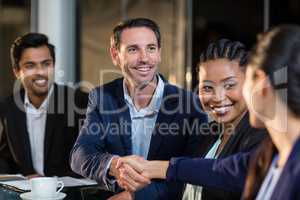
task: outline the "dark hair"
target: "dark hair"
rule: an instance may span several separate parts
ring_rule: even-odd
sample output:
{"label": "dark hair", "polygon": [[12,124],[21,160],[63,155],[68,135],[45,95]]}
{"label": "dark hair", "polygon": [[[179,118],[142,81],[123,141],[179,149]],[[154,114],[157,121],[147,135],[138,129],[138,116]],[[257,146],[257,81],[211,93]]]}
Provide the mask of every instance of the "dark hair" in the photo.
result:
{"label": "dark hair", "polygon": [[[251,67],[263,70],[269,77],[272,86],[278,94],[287,107],[295,116],[300,117],[300,41],[300,27],[295,25],[284,25],[273,29],[265,34],[261,35],[256,46],[253,48],[249,62]],[[243,197],[247,200],[254,199],[260,187],[270,165],[274,154],[278,151],[270,138],[261,144],[261,146],[250,165],[250,167]],[[281,92],[277,92],[279,88],[287,88],[287,96]]]}
{"label": "dark hair", "polygon": [[246,65],[248,56],[248,52],[243,44],[237,41],[231,41],[227,39],[221,39],[217,41],[209,44],[209,46],[202,52],[200,56],[200,60],[197,67],[197,70],[199,70],[200,65],[205,62],[212,60],[218,59],[225,58],[231,61],[234,60],[238,60],[240,66],[243,67]]}
{"label": "dark hair", "polygon": [[161,36],[160,29],[156,22],[146,18],[133,18],[135,19],[130,19],[122,22],[117,25],[113,30],[113,34],[112,37],[113,41],[113,45],[118,49],[120,48],[121,36],[122,32],[126,29],[131,28],[141,27],[145,27],[150,29],[155,33],[159,49],[161,46]]}
{"label": "dark hair", "polygon": [[54,45],[53,45],[48,42],[48,38],[46,35],[39,33],[28,33],[24,35],[20,37],[19,37],[15,40],[11,46],[10,51],[11,61],[13,69],[14,68],[19,68],[19,62],[21,58],[23,51],[28,48],[35,48],[43,46],[47,46],[49,50],[54,63],[55,63],[55,49]]}
{"label": "dark hair", "polygon": [[300,48],[300,27],[295,25],[283,25],[278,27],[271,30],[260,37],[257,46],[254,47],[250,61],[251,67],[258,68],[264,71],[269,77],[271,83],[274,89],[279,89],[283,87],[287,87],[287,97],[279,92],[278,93],[282,100],[287,106],[290,111],[297,116],[300,117]]}

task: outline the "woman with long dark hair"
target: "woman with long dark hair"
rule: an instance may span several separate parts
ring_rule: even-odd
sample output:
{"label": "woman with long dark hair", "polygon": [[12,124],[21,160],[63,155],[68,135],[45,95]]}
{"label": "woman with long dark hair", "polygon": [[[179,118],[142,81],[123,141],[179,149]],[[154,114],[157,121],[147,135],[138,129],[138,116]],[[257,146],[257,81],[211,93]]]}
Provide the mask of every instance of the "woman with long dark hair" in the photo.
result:
{"label": "woman with long dark hair", "polygon": [[262,144],[258,150],[252,153],[242,153],[222,159],[213,160],[211,159],[203,159],[175,158],[170,161],[146,161],[134,156],[120,159],[119,163],[121,174],[120,184],[127,189],[128,177],[135,179],[136,174],[124,169],[123,165],[129,164],[134,168],[142,175],[151,178],[165,178],[170,181],[180,181],[198,185],[214,187],[235,191],[244,190],[243,199],[256,199],[260,200],[277,199],[300,199],[300,192],[299,188],[300,184],[300,27],[295,25],[285,25],[275,28],[260,36],[257,44],[253,50],[247,69],[243,92],[250,114],[250,124],[258,129],[264,127],[268,130],[269,136]]}

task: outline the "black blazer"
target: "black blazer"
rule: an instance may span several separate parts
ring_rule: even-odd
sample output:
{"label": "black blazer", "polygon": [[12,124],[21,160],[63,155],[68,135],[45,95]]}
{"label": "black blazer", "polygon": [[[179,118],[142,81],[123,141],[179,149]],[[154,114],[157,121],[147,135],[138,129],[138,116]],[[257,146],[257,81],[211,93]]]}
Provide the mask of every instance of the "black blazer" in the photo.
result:
{"label": "black blazer", "polygon": [[[246,113],[237,126],[234,133],[229,139],[223,149],[219,154],[218,158],[223,158],[236,153],[241,152],[248,152],[258,146],[260,142],[264,139],[267,134],[266,129],[256,129],[252,127],[249,123],[249,113]],[[235,193],[222,190],[213,188],[209,188],[205,187],[202,192],[202,200],[239,200],[241,197],[241,193]],[[217,139],[218,139],[219,133],[215,133],[217,134],[208,135],[201,145],[201,155],[204,157],[209,150]]]}
{"label": "black blazer", "polygon": [[[54,84],[54,90],[49,100],[49,104],[46,122],[44,149],[44,174],[47,176],[54,176],[75,175],[71,170],[68,163],[71,149],[77,137],[80,124],[84,117],[85,111],[87,104],[88,98],[87,94],[69,87]],[[30,142],[26,122],[26,114],[24,111],[24,88],[18,92],[2,101],[0,105],[0,114],[1,120],[0,131],[0,173],[20,173],[24,175],[28,175],[36,173],[33,167],[31,155]],[[80,109],[82,109],[80,113],[76,113]]]}

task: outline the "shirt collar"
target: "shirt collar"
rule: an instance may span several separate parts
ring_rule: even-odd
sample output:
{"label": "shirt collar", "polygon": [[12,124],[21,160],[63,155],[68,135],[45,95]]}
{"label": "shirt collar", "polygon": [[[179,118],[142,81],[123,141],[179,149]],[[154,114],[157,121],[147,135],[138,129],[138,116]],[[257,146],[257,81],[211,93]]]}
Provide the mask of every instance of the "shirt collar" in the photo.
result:
{"label": "shirt collar", "polygon": [[132,99],[129,95],[129,93],[125,84],[125,78],[123,81],[123,86],[124,98],[128,106],[133,107],[136,112],[158,113],[160,108],[162,97],[163,99],[163,95],[164,87],[165,83],[164,82],[158,74],[157,77],[158,82],[154,93],[148,106],[137,111],[133,103]]}
{"label": "shirt collar", "polygon": [[[53,84],[50,88],[47,96],[41,105],[37,110],[47,110],[48,104],[50,97],[53,92]],[[25,92],[24,103],[25,107],[29,108],[27,107],[35,108],[31,103],[28,96],[28,93],[25,89]]]}

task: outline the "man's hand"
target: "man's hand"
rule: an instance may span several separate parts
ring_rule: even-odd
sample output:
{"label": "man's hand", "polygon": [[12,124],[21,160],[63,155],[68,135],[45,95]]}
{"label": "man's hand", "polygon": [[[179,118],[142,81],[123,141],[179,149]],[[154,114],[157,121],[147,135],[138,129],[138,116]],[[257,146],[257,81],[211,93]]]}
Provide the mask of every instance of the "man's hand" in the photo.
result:
{"label": "man's hand", "polygon": [[122,192],[118,194],[112,196],[107,200],[132,200],[134,199],[134,195],[132,193],[125,191],[123,192]]}
{"label": "man's hand", "polygon": [[119,159],[119,160],[117,164],[117,168],[123,169],[119,171],[121,172],[120,176],[122,176],[126,173],[130,174],[130,176],[134,176],[134,173],[130,171],[123,167],[123,168],[120,166],[126,166],[126,164],[128,165],[138,173],[144,177],[148,178],[150,180],[155,178],[158,179],[165,179],[166,177],[167,170],[169,166],[169,161],[148,161],[143,159],[143,158],[136,156],[129,156]]}
{"label": "man's hand", "polygon": [[125,164],[127,164],[131,166],[135,171],[141,174],[141,173],[145,172],[148,161],[146,160],[142,157],[134,155],[130,156],[123,157],[119,159],[118,160],[116,167],[117,168],[119,169],[120,168]]}
{"label": "man's hand", "polygon": [[[110,175],[115,177],[120,187],[121,187],[128,191],[133,192],[139,190],[147,185],[151,183],[150,179],[140,174],[143,172],[143,165],[144,165],[146,161],[142,157],[136,156],[132,155],[134,156],[117,157],[113,158],[111,164],[109,173]],[[130,160],[132,166],[124,162],[128,160]]]}
{"label": "man's hand", "polygon": [[147,178],[140,174],[136,171],[129,165],[127,164],[123,164],[120,168],[120,175],[118,181],[119,185],[126,190],[131,192],[135,192],[143,188],[152,182]]}
{"label": "man's hand", "polygon": [[117,180],[117,178],[119,175],[119,170],[117,168],[117,164],[120,157],[116,157],[118,156],[114,157],[113,158],[111,162],[111,164],[109,170],[109,175],[115,177]]}

